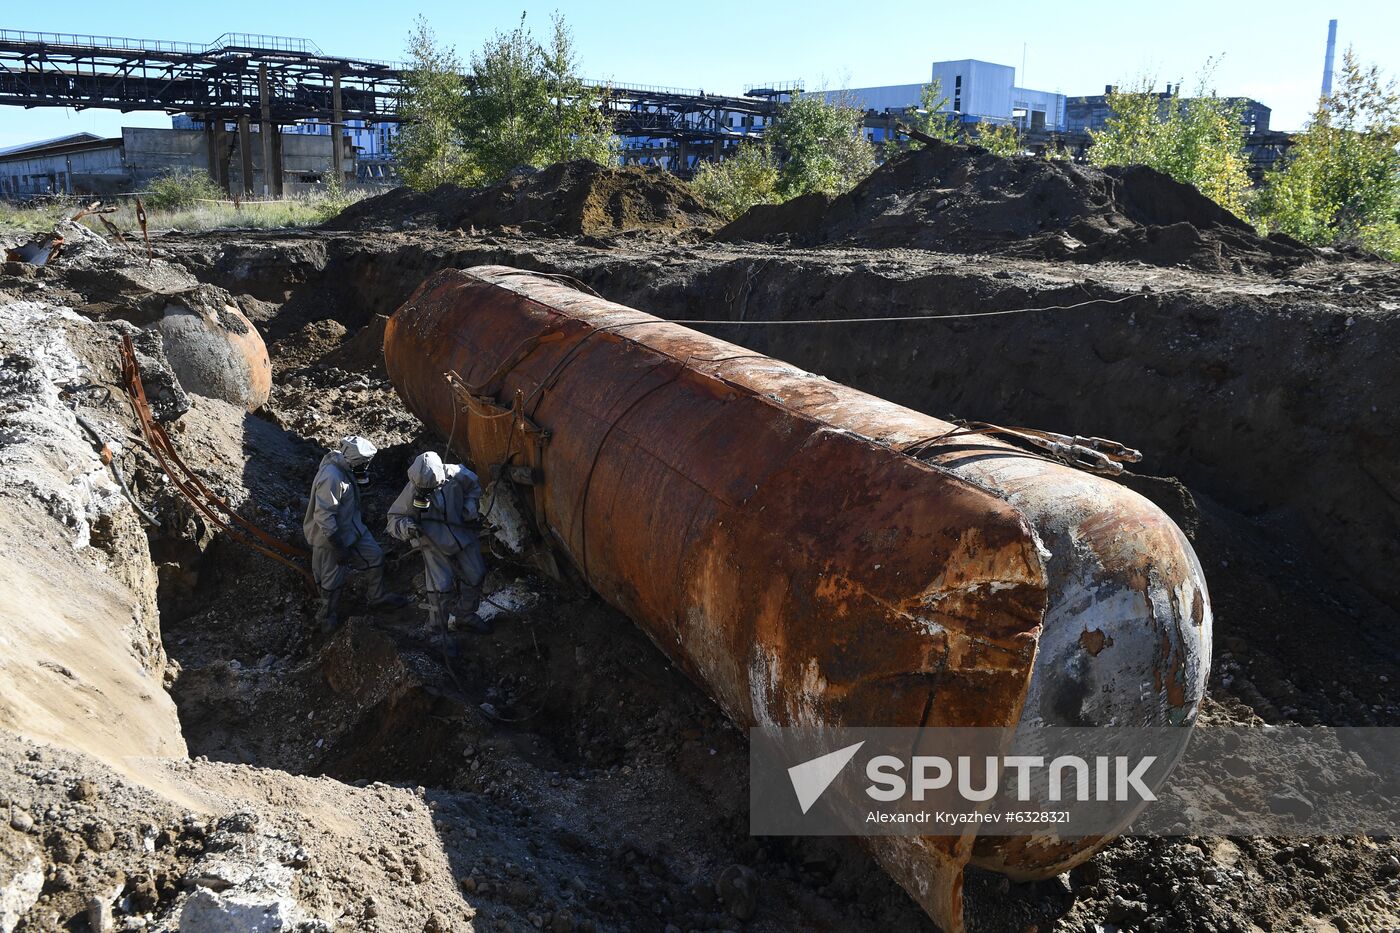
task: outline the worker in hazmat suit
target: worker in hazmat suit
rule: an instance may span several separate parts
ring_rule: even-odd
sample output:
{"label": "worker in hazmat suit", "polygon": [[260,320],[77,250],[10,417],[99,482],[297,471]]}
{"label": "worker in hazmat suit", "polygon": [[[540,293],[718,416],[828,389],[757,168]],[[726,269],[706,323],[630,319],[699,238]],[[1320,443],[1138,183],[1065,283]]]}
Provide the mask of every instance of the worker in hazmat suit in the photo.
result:
{"label": "worker in hazmat suit", "polygon": [[[395,538],[409,543],[423,554],[430,623],[442,631],[452,630],[454,619],[479,632],[490,632],[490,626],[475,613],[480,603],[480,588],[486,572],[476,531],[480,523],[478,506],[482,493],[476,474],[461,464],[444,464],[439,455],[431,451],[420,454],[408,468],[408,482],[388,512],[388,532]],[[457,615],[452,611],[455,596]]]}
{"label": "worker in hazmat suit", "polygon": [[384,560],[382,550],[363,522],[360,505],[361,491],[369,482],[368,467],[378,449],[367,438],[352,435],[342,439],[335,450],[329,451],[322,459],[313,483],[303,523],[303,531],[312,548],[312,569],[320,591],[317,618],[324,632],[329,633],[339,626],[338,607],[349,572],[353,569],[365,573],[369,605],[376,607],[401,608],[409,603],[406,597],[386,591],[384,583]]}

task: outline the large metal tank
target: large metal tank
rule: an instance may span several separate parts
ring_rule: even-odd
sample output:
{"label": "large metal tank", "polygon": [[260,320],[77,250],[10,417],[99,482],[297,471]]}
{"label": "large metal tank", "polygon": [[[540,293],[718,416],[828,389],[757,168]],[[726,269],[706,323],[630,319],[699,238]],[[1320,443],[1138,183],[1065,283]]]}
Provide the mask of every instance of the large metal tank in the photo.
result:
{"label": "large metal tank", "polygon": [[[603,598],[628,615],[738,723],[822,726],[1190,725],[1204,696],[1212,619],[1200,566],[1182,532],[1153,504],[1118,484],[849,388],[740,347],[602,299],[552,278],[498,266],[433,275],[390,319],[384,340],[388,374],[407,405],[483,475],[515,483],[540,534]],[[962,837],[884,837],[864,840],[889,872],[948,930],[961,929],[961,868],[970,862],[1020,878],[1047,878],[1087,858],[1108,839],[985,838],[972,829]]]}

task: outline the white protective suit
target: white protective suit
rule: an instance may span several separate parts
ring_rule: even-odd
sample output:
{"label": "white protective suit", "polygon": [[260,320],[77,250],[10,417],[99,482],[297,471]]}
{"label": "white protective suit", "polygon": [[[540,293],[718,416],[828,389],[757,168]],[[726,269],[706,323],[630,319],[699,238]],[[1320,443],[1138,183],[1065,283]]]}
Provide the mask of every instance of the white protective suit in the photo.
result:
{"label": "white protective suit", "polygon": [[[427,590],[430,596],[452,593],[463,582],[472,589],[470,606],[463,606],[466,611],[474,611],[486,570],[477,535],[469,524],[477,521],[482,490],[475,473],[460,464],[443,464],[437,453],[427,452],[415,459],[408,471],[409,481],[388,512],[388,532],[394,537],[412,544],[420,549],[424,559]],[[428,506],[418,509],[413,501],[417,495],[425,498]]]}
{"label": "white protective suit", "polygon": [[374,605],[401,599],[385,592],[383,578],[383,552],[361,518],[360,491],[355,479],[355,469],[364,470],[376,452],[374,445],[363,438],[352,436],[342,440],[338,450],[328,452],[322,459],[313,483],[303,523],[303,531],[312,548],[312,570],[322,593],[321,621],[334,621],[335,606],[351,569],[365,571],[367,578],[369,602]]}

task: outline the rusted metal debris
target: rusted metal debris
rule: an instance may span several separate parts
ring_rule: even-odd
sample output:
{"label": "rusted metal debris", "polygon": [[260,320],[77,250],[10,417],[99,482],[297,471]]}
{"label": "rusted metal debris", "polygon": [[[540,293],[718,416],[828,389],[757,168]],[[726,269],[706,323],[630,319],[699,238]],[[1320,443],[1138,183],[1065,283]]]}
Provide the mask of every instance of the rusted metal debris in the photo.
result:
{"label": "rusted metal debris", "polygon": [[99,216],[98,218],[113,237],[123,246],[127,245],[125,237],[119,228],[104,216]]}
{"label": "rusted metal debris", "polygon": [[[917,413],[722,341],[519,270],[488,266],[433,275],[390,319],[384,336],[387,372],[406,404],[484,476],[530,477],[512,491],[531,511],[537,534],[608,601],[628,615],[739,724],[813,726],[1190,725],[1204,694],[1212,620],[1201,568],[1181,531],[1156,507],[1122,486],[993,437]],[[1087,859],[1110,838],[978,837],[974,827],[961,837],[878,837],[864,840],[884,866],[946,931],[962,929],[961,872],[969,862],[1020,878],[1047,878]],[[1136,452],[1096,439],[1014,429],[1019,437],[1098,453],[1097,465],[1135,459]]]}
{"label": "rusted metal debris", "polygon": [[88,203],[75,213],[69,220],[75,222],[87,216],[99,216],[116,212],[117,206],[104,206],[102,201],[99,199]]}
{"label": "rusted metal debris", "polygon": [[[59,257],[65,243],[64,237],[55,230],[34,237],[28,242],[7,250],[5,256],[6,261],[26,263],[38,266],[43,266]],[[106,226],[109,231],[121,241],[125,242],[117,228],[103,215],[115,212],[116,206],[104,206],[100,200],[95,200],[84,205],[68,219],[73,222],[89,216],[97,216]]]}
{"label": "rusted metal debris", "polygon": [[263,530],[236,511],[228,501],[210,490],[182,459],[160,423],[152,415],[145,393],[133,344],[129,336],[123,334],[121,344],[122,376],[125,389],[147,444],[165,473],[182,497],[203,516],[238,542],[297,571],[311,588],[315,587],[314,578],[305,563],[311,557],[306,550],[289,544]]}
{"label": "rusted metal debris", "polygon": [[141,231],[148,257],[148,261],[153,261],[153,253],[148,232],[148,224],[147,215],[140,197],[135,197],[135,204],[136,215]]}
{"label": "rusted metal debris", "polygon": [[6,261],[24,263],[39,266],[45,265],[60,255],[65,239],[55,231],[32,238],[30,241],[7,250],[5,255]]}

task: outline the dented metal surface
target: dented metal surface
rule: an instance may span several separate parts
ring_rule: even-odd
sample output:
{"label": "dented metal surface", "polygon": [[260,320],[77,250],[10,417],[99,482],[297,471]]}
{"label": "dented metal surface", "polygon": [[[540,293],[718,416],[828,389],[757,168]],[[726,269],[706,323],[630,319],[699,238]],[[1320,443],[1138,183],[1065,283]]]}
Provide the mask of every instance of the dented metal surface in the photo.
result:
{"label": "dented metal surface", "polygon": [[[1013,726],[1019,723],[1130,725],[1189,724],[1203,697],[1211,614],[1199,566],[1181,532],[1153,505],[1121,486],[854,390],[737,346],[588,295],[551,279],[503,267],[480,267],[431,277],[390,320],[384,341],[388,373],[407,405],[484,475],[509,475],[508,466],[524,466],[532,484],[516,486],[539,531],[602,597],[630,616],[738,722],[746,725]],[[961,868],[970,861],[1019,877],[1046,877],[1090,856],[1105,840],[977,839],[972,829],[963,837],[885,837],[865,840],[887,869],[946,930],[961,928]]]}

